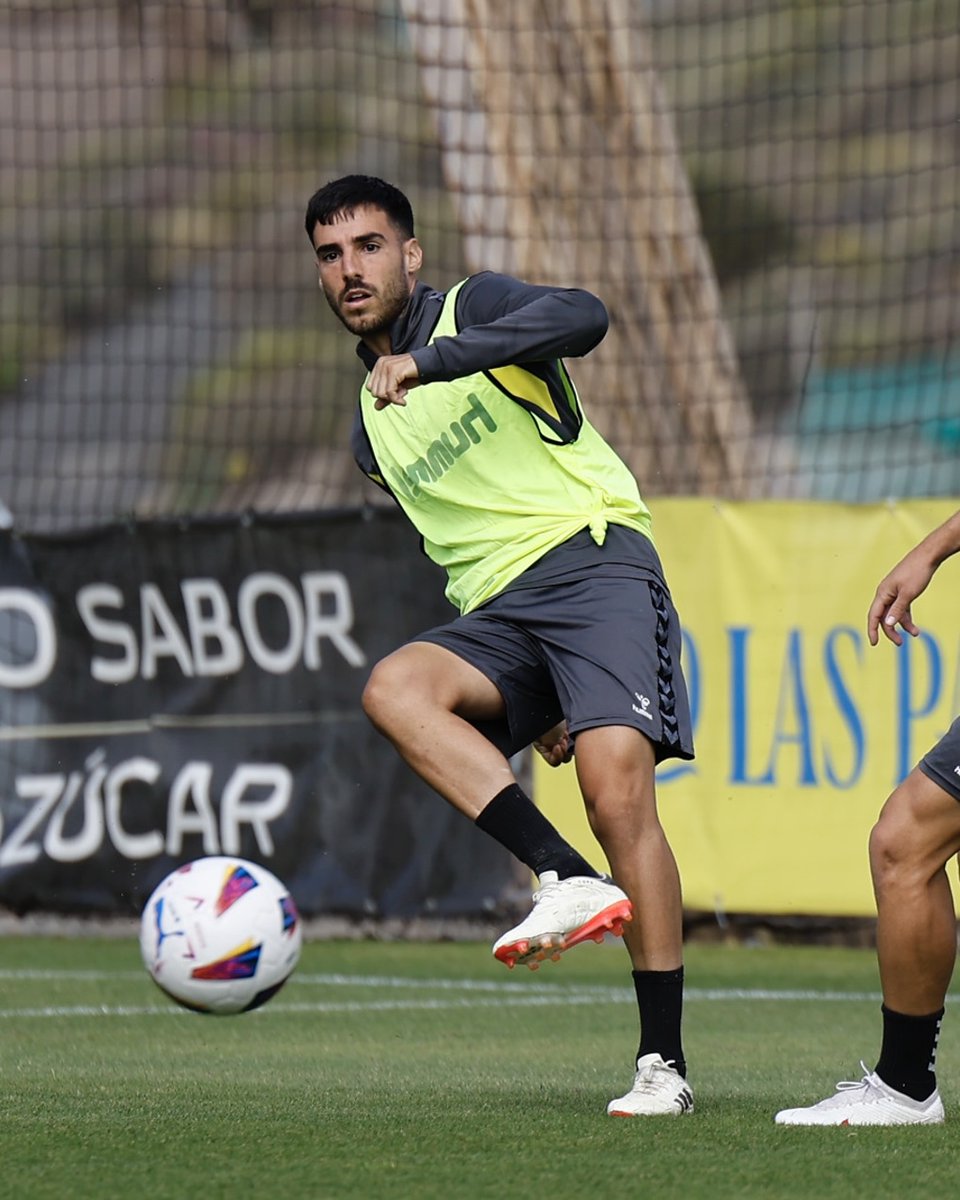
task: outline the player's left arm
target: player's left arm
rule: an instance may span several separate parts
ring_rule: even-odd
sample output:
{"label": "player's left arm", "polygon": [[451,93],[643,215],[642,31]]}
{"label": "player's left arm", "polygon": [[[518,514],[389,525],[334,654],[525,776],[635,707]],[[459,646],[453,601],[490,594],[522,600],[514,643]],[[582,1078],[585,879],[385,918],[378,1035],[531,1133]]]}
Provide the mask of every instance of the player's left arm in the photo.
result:
{"label": "player's left arm", "polygon": [[485,271],[466,280],[458,297],[456,314],[458,333],[451,337],[440,337],[412,353],[420,383],[447,381],[509,365],[545,363],[566,357],[583,357],[605,337],[609,322],[605,306],[595,295],[583,289],[546,287],[527,284],[510,276]]}
{"label": "player's left arm", "polygon": [[420,383],[444,382],[511,365],[531,366],[556,363],[564,357],[583,357],[605,337],[609,322],[605,306],[595,295],[582,289],[535,286],[505,275],[486,272],[468,278],[457,297],[457,335],[438,338],[413,352],[379,357],[369,375],[366,386],[375,397],[378,411],[390,404],[405,405],[407,393]]}

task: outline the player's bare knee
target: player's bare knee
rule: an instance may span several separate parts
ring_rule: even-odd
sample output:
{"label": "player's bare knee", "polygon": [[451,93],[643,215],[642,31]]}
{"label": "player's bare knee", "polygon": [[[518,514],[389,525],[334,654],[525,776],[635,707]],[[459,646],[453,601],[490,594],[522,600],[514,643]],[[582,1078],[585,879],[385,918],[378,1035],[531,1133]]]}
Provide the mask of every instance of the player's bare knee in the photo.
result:
{"label": "player's bare knee", "polygon": [[610,824],[606,808],[594,799],[584,795],[584,807],[590,828],[594,836],[602,846],[605,842]]}
{"label": "player's bare knee", "polygon": [[383,692],[373,673],[369,678],[361,696],[361,705],[364,713],[375,727],[382,728],[379,716],[381,709]]}
{"label": "player's bare knee", "polygon": [[393,655],[382,660],[375,665],[368,679],[362,694],[361,702],[364,713],[377,729],[383,732],[387,732],[395,715],[408,702],[404,690],[405,679]]}
{"label": "player's bare knee", "polygon": [[926,887],[939,865],[935,849],[924,837],[922,828],[885,809],[871,831],[868,846],[871,875],[877,896],[887,898],[905,895]]}
{"label": "player's bare knee", "polygon": [[422,719],[435,711],[453,711],[456,703],[456,694],[450,683],[420,664],[415,655],[402,648],[378,662],[371,672],[361,697],[361,703],[364,713],[377,729],[389,737],[401,736],[412,717]]}
{"label": "player's bare knee", "polygon": [[894,824],[881,817],[871,831],[868,843],[869,863],[875,888],[879,891],[884,890],[894,885],[898,872],[903,866],[902,849],[899,845]]}
{"label": "player's bare knee", "polygon": [[584,803],[589,825],[598,842],[605,847],[611,839],[621,842],[639,841],[660,828],[655,810],[621,788],[597,794],[584,794]]}

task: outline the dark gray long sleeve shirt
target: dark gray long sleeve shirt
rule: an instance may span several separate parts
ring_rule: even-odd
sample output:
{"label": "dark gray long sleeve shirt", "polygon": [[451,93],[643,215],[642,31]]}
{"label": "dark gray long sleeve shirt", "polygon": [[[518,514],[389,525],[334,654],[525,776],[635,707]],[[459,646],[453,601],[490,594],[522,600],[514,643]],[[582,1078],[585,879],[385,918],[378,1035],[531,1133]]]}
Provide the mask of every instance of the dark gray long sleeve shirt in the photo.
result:
{"label": "dark gray long sleeve shirt", "polygon": [[[542,378],[557,401],[557,411],[566,416],[554,429],[559,440],[574,441],[581,423],[580,413],[570,407],[561,358],[584,356],[602,340],[609,323],[603,302],[585,290],[534,286],[502,274],[484,272],[470,277],[461,288],[456,305],[457,335],[429,341],[441,312],[446,295],[419,282],[390,332],[393,354],[410,353],[416,362],[421,383],[442,382],[513,364],[522,365]],[[359,468],[379,483],[380,474],[357,408],[351,445]],[[378,357],[361,341],[356,351],[369,371]]]}

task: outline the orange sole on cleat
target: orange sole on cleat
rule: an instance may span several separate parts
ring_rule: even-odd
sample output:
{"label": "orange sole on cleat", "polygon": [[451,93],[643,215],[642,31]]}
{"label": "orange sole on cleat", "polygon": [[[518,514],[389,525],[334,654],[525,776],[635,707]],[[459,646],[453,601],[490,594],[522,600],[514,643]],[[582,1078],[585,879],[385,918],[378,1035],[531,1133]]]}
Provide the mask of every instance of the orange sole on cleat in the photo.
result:
{"label": "orange sole on cleat", "polygon": [[632,903],[627,899],[618,902],[603,911],[582,926],[572,932],[566,937],[562,949],[568,949],[586,940],[591,939],[598,943],[602,942],[606,932],[620,938],[623,934],[623,925],[633,919]]}
{"label": "orange sole on cleat", "polygon": [[501,947],[495,953],[496,958],[512,969],[520,963],[532,970],[537,970],[542,962],[548,958],[555,962],[559,960],[563,952],[587,940],[601,943],[607,933],[619,937],[623,935],[623,926],[632,919],[633,911],[630,900],[622,900],[607,908],[564,938],[555,941],[552,937],[533,944],[527,938]]}

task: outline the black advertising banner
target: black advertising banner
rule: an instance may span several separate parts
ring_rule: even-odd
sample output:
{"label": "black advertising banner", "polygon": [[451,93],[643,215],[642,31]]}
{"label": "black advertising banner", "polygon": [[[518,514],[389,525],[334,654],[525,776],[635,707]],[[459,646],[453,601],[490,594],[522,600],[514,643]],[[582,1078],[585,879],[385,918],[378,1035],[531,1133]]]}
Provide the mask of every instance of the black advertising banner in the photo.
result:
{"label": "black advertising banner", "polygon": [[510,858],[414,776],[361,713],[360,695],[372,664],[411,635],[452,618],[439,571],[419,552],[415,535],[398,513],[373,511],[184,523],[132,523],[67,537],[2,535],[0,542],[0,906],[16,911],[136,914],[162,876],[179,863],[208,854],[235,854],[264,863],[288,885],[304,915],[337,914],[389,917],[481,914],[497,906],[513,874]]}

